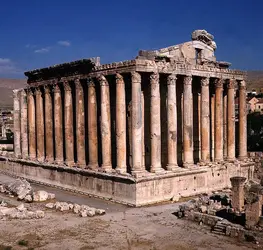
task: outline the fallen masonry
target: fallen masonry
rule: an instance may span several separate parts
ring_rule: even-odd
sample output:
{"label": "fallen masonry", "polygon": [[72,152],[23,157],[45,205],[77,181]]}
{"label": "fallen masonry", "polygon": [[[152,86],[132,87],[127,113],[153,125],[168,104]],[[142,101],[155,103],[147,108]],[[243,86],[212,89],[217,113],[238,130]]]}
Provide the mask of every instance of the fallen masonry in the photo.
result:
{"label": "fallen masonry", "polygon": [[40,210],[32,211],[28,209],[23,205],[25,204],[20,204],[19,206],[15,207],[7,207],[7,204],[3,202],[0,205],[0,219],[4,220],[7,219],[41,219],[45,217],[45,215],[44,211]]}
{"label": "fallen masonry", "polygon": [[237,238],[257,243],[256,237],[255,236],[257,231],[263,232],[262,214],[263,210],[263,201],[262,203],[263,188],[260,184],[253,181],[246,181],[246,178],[242,177],[231,177],[232,190],[226,190],[223,192],[215,192],[211,195],[204,194],[197,198],[191,200],[179,206],[178,210],[174,213],[177,217],[182,218],[184,217],[190,220],[197,222],[201,225],[204,224],[210,226],[213,233]]}
{"label": "fallen masonry", "polygon": [[42,190],[34,191],[31,186],[29,182],[23,179],[16,179],[16,180],[8,184],[0,184],[0,192],[8,195],[17,197],[18,199],[19,200],[27,202],[34,202],[32,201],[38,202],[55,199],[55,194],[46,192],[47,191]]}
{"label": "fallen masonry", "polygon": [[88,205],[83,205],[75,204],[64,202],[57,202],[55,203],[48,203],[46,204],[46,208],[59,210],[59,211],[63,212],[64,211],[71,211],[75,213],[75,214],[79,214],[82,217],[92,217],[96,215],[101,215],[105,214],[105,210],[87,206]]}

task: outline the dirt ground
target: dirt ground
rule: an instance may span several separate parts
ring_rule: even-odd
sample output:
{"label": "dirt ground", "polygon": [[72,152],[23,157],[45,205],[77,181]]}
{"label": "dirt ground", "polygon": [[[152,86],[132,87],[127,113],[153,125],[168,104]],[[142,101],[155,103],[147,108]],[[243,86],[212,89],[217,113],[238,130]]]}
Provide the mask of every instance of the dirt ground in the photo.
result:
{"label": "dirt ground", "polygon": [[[115,204],[101,200],[78,195],[63,191],[44,187],[35,186],[34,189],[40,189],[55,193],[58,201],[76,202],[80,204],[86,204],[98,208],[106,209],[106,214],[101,216],[82,218],[71,212],[62,212],[46,209],[43,203],[39,203],[25,204],[31,208],[45,210],[46,214],[45,219],[21,220],[0,220],[0,250],[15,249],[46,249],[51,250],[59,249],[63,250],[94,249],[106,250],[140,249],[155,250],[159,249],[166,250],[201,250],[222,249],[233,250],[238,249],[242,250],[249,249],[263,249],[262,245],[258,246],[252,243],[240,242],[236,239],[211,233],[209,228],[186,220],[178,219],[173,213],[179,205],[178,203],[139,208],[131,208],[119,204]],[[20,204],[13,198],[8,198],[4,195],[0,195],[0,200],[5,199],[9,204],[16,205]],[[3,182],[3,176],[0,175],[0,181]]]}
{"label": "dirt ground", "polygon": [[[45,219],[34,220],[15,220],[1,221],[0,228],[0,249],[79,249],[83,250],[86,249],[143,249],[186,250],[209,249],[263,249],[251,243],[237,242],[239,241],[224,236],[220,236],[210,233],[209,228],[184,220],[177,219],[173,214],[177,204],[164,205],[144,208],[128,208],[120,212],[109,212],[105,215],[97,217],[87,218],[82,218],[72,213],[66,212],[64,213],[52,210],[47,210]],[[33,206],[43,207],[42,204]],[[9,246],[13,248],[3,248]]]}

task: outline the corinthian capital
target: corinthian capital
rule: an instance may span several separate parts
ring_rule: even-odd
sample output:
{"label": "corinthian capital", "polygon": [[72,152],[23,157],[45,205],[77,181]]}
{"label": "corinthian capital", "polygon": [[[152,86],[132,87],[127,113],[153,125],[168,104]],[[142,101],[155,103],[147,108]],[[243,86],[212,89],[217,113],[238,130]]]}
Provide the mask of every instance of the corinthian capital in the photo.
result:
{"label": "corinthian capital", "polygon": [[223,86],[224,80],[222,79],[217,78],[216,80],[215,78],[215,87],[218,88],[223,88]]}
{"label": "corinthian capital", "polygon": [[227,84],[228,89],[235,89],[236,85],[236,80],[232,79],[231,78],[228,82],[228,86]]}
{"label": "corinthian capital", "polygon": [[121,74],[117,73],[116,76],[116,84],[124,84],[123,76]]}
{"label": "corinthian capital", "polygon": [[99,81],[101,86],[108,86],[109,84],[106,78],[104,77],[106,76],[101,75],[98,77],[98,81]]}
{"label": "corinthian capital", "polygon": [[64,85],[62,86],[64,86],[64,90],[67,91],[69,91],[70,93],[71,89],[70,85],[68,81],[64,81]]}
{"label": "corinthian capital", "polygon": [[243,79],[241,82],[240,80],[239,87],[240,89],[245,90],[246,90],[246,83]]}
{"label": "corinthian capital", "polygon": [[184,85],[192,85],[192,75],[187,75],[189,76],[184,76]]}
{"label": "corinthian capital", "polygon": [[157,72],[153,72],[150,76],[150,80],[151,84],[158,84],[159,82],[159,73]]}
{"label": "corinthian capital", "polygon": [[209,86],[209,77],[202,77],[201,80],[201,86]]}
{"label": "corinthian capital", "polygon": [[133,71],[135,72],[131,72],[132,83],[133,82],[141,82],[141,77],[140,73]]}
{"label": "corinthian capital", "polygon": [[170,74],[167,79],[167,84],[170,85],[175,85],[176,84],[176,80],[177,80],[176,74]]}

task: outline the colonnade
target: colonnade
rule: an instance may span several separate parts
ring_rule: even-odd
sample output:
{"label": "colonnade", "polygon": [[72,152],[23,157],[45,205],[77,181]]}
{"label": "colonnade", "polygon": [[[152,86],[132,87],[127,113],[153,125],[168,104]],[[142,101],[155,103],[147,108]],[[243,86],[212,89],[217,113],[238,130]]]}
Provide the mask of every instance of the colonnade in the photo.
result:
{"label": "colonnade", "polygon": [[[29,159],[33,161],[63,164],[107,172],[114,170],[119,173],[124,173],[128,172],[127,163],[127,128],[131,130],[131,150],[132,160],[130,173],[137,176],[145,172],[144,143],[144,99],[141,84],[143,73],[130,72],[131,84],[131,93],[127,93],[126,84],[122,75],[117,73],[115,77],[116,98],[115,103],[116,116],[112,118],[110,102],[110,86],[106,76],[101,75],[96,79],[91,78],[81,83],[78,78],[72,83],[65,81],[61,84],[56,83],[51,85],[45,84],[41,86],[14,91],[14,149],[16,158]],[[200,77],[201,84],[200,101],[200,153],[200,162],[207,163],[213,160],[219,162],[226,160],[235,161],[235,92],[237,85],[239,92],[239,157],[243,161],[247,156],[246,109],[246,86],[245,81],[238,81],[231,79],[220,79],[205,77]],[[160,103],[160,83],[158,71],[150,74],[149,84],[150,92],[150,135],[151,145],[150,149],[151,159],[150,172],[157,173],[166,170],[178,170],[178,143],[177,132],[178,126],[177,101],[176,89],[178,75],[174,74],[167,75],[167,92],[166,96],[167,114],[167,166],[162,166],[161,159],[162,150],[161,145],[161,135],[162,117]],[[183,167],[187,168],[194,166],[193,117],[193,93],[192,89],[193,75],[183,75],[182,117]],[[128,128],[126,107],[127,103],[126,94],[131,94],[131,103],[132,111],[130,128]],[[112,163],[112,137],[116,138],[116,167]],[[216,91],[211,98],[210,87],[211,83]],[[85,105],[84,91],[87,91],[87,104]],[[115,120],[115,129],[111,128],[112,124],[111,119]],[[214,143],[213,150],[213,158],[211,154],[211,143]],[[96,83],[100,85],[97,93]],[[101,164],[99,164],[99,154],[101,158]],[[88,88],[82,88],[84,83]],[[74,88],[75,98],[73,98],[73,89]],[[211,102],[215,109],[211,109]],[[88,113],[85,117],[86,108]],[[74,130],[74,120],[76,125]]]}

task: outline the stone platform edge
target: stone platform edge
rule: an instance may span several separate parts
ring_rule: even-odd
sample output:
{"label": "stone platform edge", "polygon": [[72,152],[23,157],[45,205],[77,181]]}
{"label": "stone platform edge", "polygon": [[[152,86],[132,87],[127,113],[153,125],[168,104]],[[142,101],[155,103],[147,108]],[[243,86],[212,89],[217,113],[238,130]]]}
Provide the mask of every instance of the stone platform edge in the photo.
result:
{"label": "stone platform edge", "polygon": [[180,169],[176,172],[165,171],[163,174],[150,174],[139,178],[135,178],[130,175],[122,175],[115,173],[107,173],[78,168],[63,166],[59,166],[54,164],[40,163],[31,161],[0,156],[0,172],[13,177],[21,177],[26,179],[31,182],[54,187],[61,189],[107,200],[132,206],[142,206],[170,200],[176,200],[180,198],[208,192],[230,187],[230,177],[237,176],[243,176],[249,179],[253,178],[254,166],[253,162],[239,163],[227,163],[222,165],[210,166],[200,166],[189,169]]}

